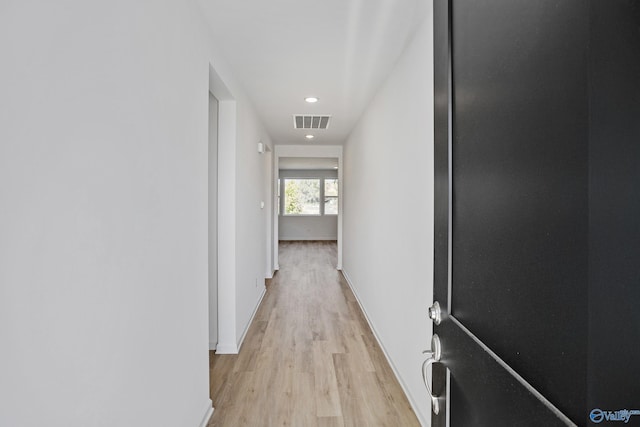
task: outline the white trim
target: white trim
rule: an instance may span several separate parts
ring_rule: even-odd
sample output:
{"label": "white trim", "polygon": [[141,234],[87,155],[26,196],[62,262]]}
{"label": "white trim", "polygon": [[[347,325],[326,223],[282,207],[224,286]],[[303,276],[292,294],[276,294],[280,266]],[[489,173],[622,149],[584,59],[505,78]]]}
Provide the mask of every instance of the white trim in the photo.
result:
{"label": "white trim", "polygon": [[217,219],[218,245],[217,249],[218,261],[218,311],[218,343],[215,351],[224,354],[234,354],[233,349],[237,338],[236,331],[236,190],[237,115],[237,106],[235,98],[213,66],[209,63],[209,90],[218,100],[218,208]]}
{"label": "white trim", "polygon": [[343,159],[343,149],[340,147],[338,159],[338,187],[339,185],[338,194],[338,226],[337,230],[338,234],[337,251],[337,270],[342,270],[343,258],[343,218],[344,204],[343,200],[344,188]]}
{"label": "white trim", "polygon": [[[208,309],[209,349],[213,351],[218,340],[218,256],[217,252],[218,246],[218,155],[218,111],[219,101],[210,90],[208,104],[208,179],[207,183],[208,191],[208,295]],[[210,74],[210,80],[214,79]]]}
{"label": "white trim", "polygon": [[238,354],[238,349],[237,344],[233,343],[229,344],[223,344],[219,343],[216,345],[215,352],[217,354]]}
{"label": "white trim", "polygon": [[380,338],[356,290],[347,272],[342,269],[342,274],[355,297],[374,336],[393,372],[412,408],[414,413],[422,426],[425,427],[430,426],[430,419],[429,421],[421,419],[421,414],[418,409],[418,406],[410,394],[406,385],[400,376],[398,371],[395,366]]}
{"label": "white trim", "polygon": [[274,210],[272,205],[274,201],[273,190],[274,192],[273,183],[273,153],[267,144],[267,152],[265,156],[265,161],[267,164],[266,171],[266,178],[264,183],[265,187],[264,211],[265,217],[265,245],[266,243],[265,252],[266,256],[265,263],[265,278],[269,279],[273,277],[273,232],[273,220]]}
{"label": "white trim", "polygon": [[237,289],[236,278],[236,191],[236,131],[237,121],[235,101],[219,101],[218,174],[218,303],[218,342],[235,343],[237,338],[236,331],[236,310],[237,306],[236,295]]}
{"label": "white trim", "polygon": [[266,288],[263,288],[263,290],[258,301],[248,322],[242,334],[242,335],[237,343],[230,343],[222,344],[218,343],[216,347],[216,354],[238,354],[240,350],[248,331],[263,300],[266,293]]}
{"label": "white trim", "polygon": [[339,183],[338,202],[339,209],[338,213],[337,238],[337,269],[342,270],[343,246],[342,242],[343,236],[343,213],[344,209],[343,196],[344,181],[343,176],[343,146],[326,146],[316,145],[310,146],[304,145],[274,145],[273,180],[274,191],[273,198],[274,202],[273,229],[273,248],[274,252],[273,257],[274,270],[278,270],[279,261],[278,256],[279,227],[277,209],[277,186],[279,174],[279,157],[329,157],[338,159],[338,179]]}
{"label": "white trim", "polygon": [[279,270],[279,238],[278,240],[279,232],[279,212],[280,204],[279,199],[281,196],[280,191],[279,162],[278,147],[277,144],[274,148],[272,180],[273,190],[272,195],[272,234],[271,238],[272,250],[272,267],[274,271]]}
{"label": "white trim", "polygon": [[199,425],[199,427],[206,427],[208,423],[214,412],[213,404],[212,403],[211,399],[208,399],[208,401],[205,409],[205,413]]}
{"label": "white trim", "polygon": [[286,237],[278,239],[281,241],[333,241],[337,242],[337,236],[314,237],[305,236],[288,236]]}
{"label": "white trim", "polygon": [[239,352],[241,348],[248,331],[254,319],[266,293],[266,287],[263,287],[263,289],[260,297],[258,302],[255,307],[251,316],[238,342],[237,346],[238,352]]}

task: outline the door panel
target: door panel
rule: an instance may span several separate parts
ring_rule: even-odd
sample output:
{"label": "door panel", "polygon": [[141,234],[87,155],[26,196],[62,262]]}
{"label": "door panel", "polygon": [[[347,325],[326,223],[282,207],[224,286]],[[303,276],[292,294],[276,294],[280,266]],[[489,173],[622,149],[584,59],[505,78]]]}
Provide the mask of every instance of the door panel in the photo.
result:
{"label": "door panel", "polygon": [[475,0],[434,0],[435,167],[435,236],[434,297],[443,308],[442,322],[433,328],[442,345],[442,359],[433,366],[433,386],[437,396],[449,396],[443,411],[432,417],[433,426],[496,426],[609,425],[613,423],[640,426],[640,309],[640,166],[640,2],[635,0],[549,1]]}
{"label": "door panel", "polygon": [[[589,9],[581,0],[547,1],[502,0],[434,1],[436,188],[436,247],[434,296],[446,310],[443,323],[433,329],[442,340],[442,364],[434,369],[434,382],[442,385],[445,368],[450,371],[448,413],[451,426],[534,426],[573,425],[584,420],[587,396],[588,303],[586,285],[588,278],[588,108],[587,49]],[[433,418],[435,426],[444,425],[445,411]]]}
{"label": "door panel", "polygon": [[[589,226],[590,248],[589,307],[590,348],[589,359],[589,411],[596,409],[615,411],[621,409],[640,410],[640,222],[640,1],[591,1],[590,74],[590,183],[590,222]],[[640,426],[640,415],[634,415],[627,424],[620,422],[611,424]]]}
{"label": "door panel", "polygon": [[[442,341],[444,351],[443,359],[448,361],[447,366],[452,372],[450,387],[450,399],[453,404],[450,416],[452,426],[541,426],[550,427],[567,425],[566,421],[561,418],[553,408],[546,405],[539,397],[503,366],[462,328],[454,322],[444,322],[441,333],[445,337]],[[470,353],[475,356],[471,363],[465,359]],[[484,411],[476,411],[474,407],[481,407]],[[493,388],[498,388],[504,392],[495,392]]]}
{"label": "door panel", "polygon": [[588,112],[585,50],[575,46],[585,46],[588,16],[582,0],[547,1],[513,0],[454,1],[452,5],[452,108],[453,120],[452,163],[452,290],[451,313],[476,336],[539,391],[575,420],[582,416],[586,398],[585,382],[587,337],[587,294],[582,290],[587,280],[587,242]]}

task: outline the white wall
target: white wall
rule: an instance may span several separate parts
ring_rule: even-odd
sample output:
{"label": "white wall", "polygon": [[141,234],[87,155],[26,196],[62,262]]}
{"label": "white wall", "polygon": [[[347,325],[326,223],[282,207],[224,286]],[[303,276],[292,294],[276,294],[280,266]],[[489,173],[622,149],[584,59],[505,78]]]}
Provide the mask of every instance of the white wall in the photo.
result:
{"label": "white wall", "polygon": [[267,257],[263,214],[258,205],[268,168],[254,150],[258,138],[266,140],[262,127],[214,46],[195,2],[161,0],[92,2],[80,1],[11,0],[0,5],[0,38],[2,95],[0,99],[0,408],[0,425],[25,427],[148,426],[199,426],[210,410],[208,375],[207,292],[207,124],[209,62],[218,70],[236,99],[238,120],[236,184],[238,217],[233,242],[238,249],[233,266],[238,276],[237,296],[238,330],[242,330],[261,293],[252,282],[254,276],[263,276]]}
{"label": "white wall", "polygon": [[265,278],[273,278],[274,270],[274,258],[272,250],[273,246],[273,237],[274,229],[273,222],[274,208],[273,201],[274,203],[273,184],[274,179],[273,170],[274,160],[273,149],[267,146],[267,150],[264,155],[264,166],[267,170],[267,178],[264,183],[264,188],[263,190],[266,198],[264,207],[265,215],[265,234],[264,238],[266,258],[265,263]]}
{"label": "white wall", "polygon": [[322,240],[329,241],[337,241],[337,215],[307,216],[281,216],[279,218],[279,240],[284,241]]}
{"label": "white wall", "polygon": [[[253,315],[265,290],[264,279],[270,276],[263,267],[272,258],[270,236],[264,226],[272,220],[267,200],[271,198],[271,189],[267,186],[271,179],[272,159],[267,153],[258,153],[258,142],[262,141],[268,147],[270,140],[243,90],[235,80],[233,71],[227,68],[217,57],[210,70],[210,89],[219,100],[218,175],[218,340],[215,350],[219,354],[233,354],[237,353]],[[261,207],[261,201],[265,201],[265,208]]]}
{"label": "white wall", "polygon": [[344,240],[343,269],[366,312],[423,425],[429,425],[430,413],[429,401],[421,379],[422,351],[429,348],[432,327],[426,315],[432,298],[433,254],[433,116],[432,25],[430,16],[406,50],[388,79],[369,106],[345,145],[344,160]]}
{"label": "white wall", "polygon": [[[271,176],[270,167],[265,160],[265,154],[258,153],[257,148],[258,140],[270,145],[270,140],[264,131],[257,116],[246,98],[238,97],[237,149],[236,154],[236,253],[236,342],[239,347],[262,295],[265,290],[265,274],[264,267],[267,257],[265,253],[267,236],[264,227],[270,217],[270,212],[266,205],[266,200],[272,196],[265,193],[266,186],[264,182]],[[265,208],[261,208],[261,201],[265,201]]]}

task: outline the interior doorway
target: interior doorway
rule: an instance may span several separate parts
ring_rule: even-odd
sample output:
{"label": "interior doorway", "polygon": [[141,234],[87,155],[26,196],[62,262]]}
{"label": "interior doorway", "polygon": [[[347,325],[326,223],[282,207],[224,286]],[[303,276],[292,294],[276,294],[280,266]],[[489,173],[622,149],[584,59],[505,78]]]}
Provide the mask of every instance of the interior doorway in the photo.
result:
{"label": "interior doorway", "polygon": [[[335,199],[328,202],[337,206],[337,213],[335,217],[335,240],[337,240],[338,252],[336,269],[342,270],[342,222],[343,210],[342,196],[344,185],[342,170],[342,146],[327,145],[321,146],[277,145],[275,149],[274,161],[273,204],[273,270],[279,270],[278,257],[278,245],[280,238],[280,221],[285,196],[280,175],[281,163],[288,170],[295,170],[300,179],[308,178],[309,171],[329,168],[335,176],[337,186]],[[326,188],[324,193],[322,203],[317,216],[322,217],[322,213],[325,209]],[[304,222],[305,215],[301,215],[295,222]],[[326,180],[331,177],[317,178],[324,185]],[[329,228],[321,227],[315,231],[322,230],[326,232]],[[297,223],[298,231],[305,230],[304,223],[301,229]],[[332,219],[328,216],[325,220]],[[317,235],[325,238],[329,235],[322,236]]]}
{"label": "interior doorway", "polygon": [[340,208],[338,201],[339,191],[338,168],[338,158],[296,158],[284,157],[280,159],[279,172],[278,195],[277,200],[279,204],[279,241],[337,241],[337,221]]}

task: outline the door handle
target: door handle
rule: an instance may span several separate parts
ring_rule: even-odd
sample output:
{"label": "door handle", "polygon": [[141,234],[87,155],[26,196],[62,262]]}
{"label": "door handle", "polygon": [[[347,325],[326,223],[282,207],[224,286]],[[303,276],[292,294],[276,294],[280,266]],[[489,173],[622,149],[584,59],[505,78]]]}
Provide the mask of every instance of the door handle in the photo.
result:
{"label": "door handle", "polygon": [[431,350],[426,350],[422,352],[429,357],[422,363],[422,378],[431,400],[433,414],[439,415],[440,410],[439,397],[433,394],[431,386],[431,381],[428,376],[428,368],[434,364],[440,362],[442,352],[440,340],[438,334],[433,334],[431,342]]}

